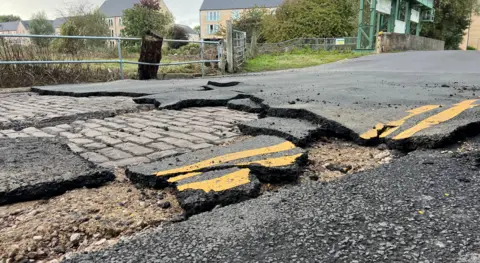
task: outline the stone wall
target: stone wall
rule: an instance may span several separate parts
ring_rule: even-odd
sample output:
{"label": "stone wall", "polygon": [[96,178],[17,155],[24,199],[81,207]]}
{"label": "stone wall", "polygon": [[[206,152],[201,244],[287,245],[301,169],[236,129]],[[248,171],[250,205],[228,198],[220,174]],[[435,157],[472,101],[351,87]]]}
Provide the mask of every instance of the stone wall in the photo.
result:
{"label": "stone wall", "polygon": [[418,50],[444,50],[445,43],[444,41],[413,35],[400,34],[394,33],[385,33],[378,36],[376,48],[378,53],[391,52],[397,51]]}

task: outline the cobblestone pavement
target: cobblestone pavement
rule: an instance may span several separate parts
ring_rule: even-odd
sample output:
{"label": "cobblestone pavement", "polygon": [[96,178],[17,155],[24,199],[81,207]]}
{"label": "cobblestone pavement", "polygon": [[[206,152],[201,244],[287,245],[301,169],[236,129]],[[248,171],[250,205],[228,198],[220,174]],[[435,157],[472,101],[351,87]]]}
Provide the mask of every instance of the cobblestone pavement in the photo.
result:
{"label": "cobblestone pavement", "polygon": [[52,123],[59,124],[69,119],[72,121],[79,118],[88,117],[93,118],[102,116],[103,117],[113,116],[120,113],[131,112],[144,107],[134,103],[130,97],[102,97],[80,98],[60,96],[41,96],[35,93],[9,93],[7,94],[0,94],[0,129],[8,129],[13,128],[17,129],[30,126],[41,127],[47,126]]}
{"label": "cobblestone pavement", "polygon": [[235,123],[256,119],[257,115],[232,110],[222,107],[202,107],[185,109],[181,111],[165,110],[157,110],[124,114],[109,118],[101,119],[88,119],[60,125],[42,128],[29,127],[17,132],[12,129],[0,130],[0,137],[16,138],[21,137],[49,137],[60,136],[69,141],[69,145],[72,150],[88,160],[105,167],[122,167],[142,163],[148,163],[166,157],[189,151],[210,147],[222,143],[241,134]]}

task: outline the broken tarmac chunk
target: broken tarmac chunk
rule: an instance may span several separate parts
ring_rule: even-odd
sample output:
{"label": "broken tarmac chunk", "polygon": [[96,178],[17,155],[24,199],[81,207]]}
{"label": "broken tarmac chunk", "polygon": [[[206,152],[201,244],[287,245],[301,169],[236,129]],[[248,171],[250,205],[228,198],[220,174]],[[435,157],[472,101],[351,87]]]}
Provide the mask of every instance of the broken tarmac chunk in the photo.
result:
{"label": "broken tarmac chunk", "polygon": [[243,168],[249,168],[257,177],[262,182],[268,182],[268,183],[292,180],[298,177],[301,167],[307,162],[307,154],[305,150],[297,147],[292,143],[281,138],[270,136],[259,136],[248,140],[227,146],[218,146],[164,159],[153,163],[129,167],[126,172],[130,180],[134,183],[149,187],[163,188],[173,184],[168,180],[173,177],[183,176],[186,177],[195,176],[202,172],[225,169],[234,167]]}
{"label": "broken tarmac chunk", "polygon": [[0,205],[24,201],[46,198],[61,194],[69,190],[85,187],[97,187],[114,180],[115,176],[111,171],[97,168],[91,163],[76,155],[65,145],[54,139],[44,138],[20,138],[16,139],[0,139]]}
{"label": "broken tarmac chunk", "polygon": [[304,146],[313,141],[314,138],[324,135],[326,135],[326,131],[322,129],[320,125],[313,124],[305,120],[273,117],[269,117],[260,119],[240,124],[238,126],[243,134],[256,136],[257,135],[271,135],[281,137],[290,141],[299,146]]}
{"label": "broken tarmac chunk", "polygon": [[264,110],[263,109],[261,105],[247,98],[248,99],[242,99],[232,100],[228,102],[227,107],[230,109],[253,113],[260,113]]}
{"label": "broken tarmac chunk", "polygon": [[246,168],[241,169],[237,168],[230,168],[202,173],[197,176],[194,176],[177,180],[174,176],[169,181],[176,181],[178,191],[176,195],[180,205],[186,212],[187,216],[211,210],[218,205],[223,206],[244,201],[248,199],[256,197],[260,195],[261,182],[251,173],[250,169]]}
{"label": "broken tarmac chunk", "polygon": [[170,109],[179,110],[184,108],[193,107],[218,106],[226,106],[229,100],[245,98],[250,96],[231,91],[226,91],[220,92],[213,90],[210,91],[199,91],[179,92],[155,94],[147,96],[132,99],[137,103],[142,104],[155,104],[156,107],[163,109]]}

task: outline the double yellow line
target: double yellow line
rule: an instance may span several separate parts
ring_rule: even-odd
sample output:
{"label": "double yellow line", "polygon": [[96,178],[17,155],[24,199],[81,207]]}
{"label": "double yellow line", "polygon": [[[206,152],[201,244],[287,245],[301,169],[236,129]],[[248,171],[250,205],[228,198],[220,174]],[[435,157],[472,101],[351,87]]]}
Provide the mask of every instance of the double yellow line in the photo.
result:
{"label": "double yellow line", "polygon": [[[411,128],[408,129],[393,137],[394,140],[399,140],[408,138],[421,131],[454,118],[466,110],[479,106],[474,104],[478,99],[474,99],[472,100],[466,100],[454,105],[450,108],[430,117],[423,120]],[[422,114],[440,107],[440,105],[427,105],[408,111],[410,114],[403,118],[389,123],[385,125],[381,123],[377,124],[374,128],[361,135],[360,138],[367,140],[379,137],[380,138],[384,138],[398,130],[407,120],[415,116]]]}
{"label": "double yellow line", "polygon": [[[168,182],[173,183],[178,182],[191,177],[199,176],[204,173],[195,171],[216,165],[251,157],[286,151],[296,148],[294,144],[290,142],[284,142],[279,144],[271,146],[248,150],[227,154],[202,161],[189,165],[173,169],[158,172],[153,175],[160,176],[164,176],[172,174],[181,174],[168,179]],[[206,192],[213,191],[222,191],[236,187],[250,182],[250,169],[244,168],[235,172],[226,174],[212,179],[185,184],[177,186],[178,191],[183,191],[187,189],[195,189],[202,190]],[[273,158],[269,158],[233,164],[237,167],[243,167],[256,164],[265,167],[280,167],[293,164],[302,154],[287,155]]]}

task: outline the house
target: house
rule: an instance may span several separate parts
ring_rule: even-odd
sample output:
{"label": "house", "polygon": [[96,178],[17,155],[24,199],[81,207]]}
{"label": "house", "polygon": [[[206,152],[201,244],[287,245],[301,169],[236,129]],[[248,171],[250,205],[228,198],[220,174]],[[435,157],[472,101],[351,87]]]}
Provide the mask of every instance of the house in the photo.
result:
{"label": "house", "polygon": [[[8,22],[0,23],[0,34],[29,34],[28,29],[28,21],[14,21],[12,22]],[[12,42],[18,44],[27,44],[31,41],[27,38],[18,38],[14,37],[16,38],[7,38]]]}
{"label": "house", "polygon": [[469,28],[465,33],[463,41],[460,47],[461,49],[466,50],[468,45],[469,46],[473,47],[480,51],[480,15],[473,15],[472,17],[472,21]]}
{"label": "house", "polygon": [[177,26],[183,29],[188,37],[188,40],[193,41],[199,41],[200,39],[200,35],[194,30],[190,27],[186,25],[177,24],[174,26]]}
{"label": "house", "polygon": [[217,36],[216,34],[222,26],[226,27],[226,21],[236,19],[240,17],[242,11],[256,7],[261,7],[268,8],[273,10],[280,6],[284,0],[212,0],[204,0],[200,10],[201,39],[217,39],[222,37]]}
{"label": "house", "polygon": [[0,34],[28,34],[28,25],[27,21],[13,21],[11,22],[6,22],[0,23]]}
{"label": "house", "polygon": [[[124,9],[125,10],[131,8],[136,4],[140,3],[140,0],[107,0],[101,5],[100,10],[103,14],[104,13],[107,18],[107,22],[109,26],[110,34],[112,37],[116,37],[120,36],[121,31],[124,27],[122,19]],[[165,4],[163,0],[160,0],[160,6],[162,11],[166,12],[171,13],[167,6]]]}

